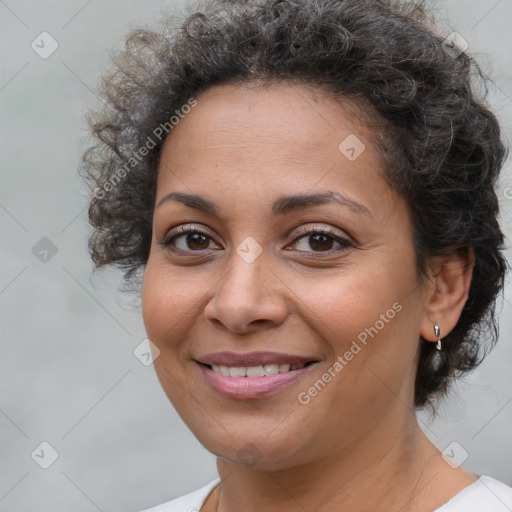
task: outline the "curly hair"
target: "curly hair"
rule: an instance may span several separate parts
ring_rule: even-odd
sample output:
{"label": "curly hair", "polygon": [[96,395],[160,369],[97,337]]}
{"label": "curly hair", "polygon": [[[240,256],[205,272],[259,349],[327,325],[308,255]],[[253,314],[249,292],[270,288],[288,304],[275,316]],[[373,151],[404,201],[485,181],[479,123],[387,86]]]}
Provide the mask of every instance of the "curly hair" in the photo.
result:
{"label": "curly hair", "polygon": [[493,346],[497,339],[496,300],[503,287],[507,264],[502,254],[504,238],[498,223],[497,179],[507,153],[496,118],[485,104],[485,93],[478,99],[473,81],[487,83],[474,59],[465,52],[452,53],[427,16],[422,3],[383,0],[212,0],[200,4],[201,11],[190,15],[180,27],[166,21],[160,30],[138,29],[128,33],[125,48],[114,55],[112,68],[103,78],[99,93],[106,107],[90,114],[89,123],[97,142],[84,152],[81,173],[91,185],[89,219],[93,229],[88,245],[96,268],[112,264],[124,269],[125,283],[135,283],[137,271],[144,268],[149,255],[159,156],[173,116],[177,116],[192,99],[214,85],[288,81],[315,86],[340,98],[349,98],[387,128],[376,132],[376,144],[384,159],[386,177],[391,186],[407,200],[411,211],[417,270],[425,277],[429,258],[472,248],[475,261],[469,295],[456,327],[444,338],[442,356],[422,338],[415,388],[415,406],[433,405],[438,397],[447,392],[451,381],[481,363],[486,340]]}

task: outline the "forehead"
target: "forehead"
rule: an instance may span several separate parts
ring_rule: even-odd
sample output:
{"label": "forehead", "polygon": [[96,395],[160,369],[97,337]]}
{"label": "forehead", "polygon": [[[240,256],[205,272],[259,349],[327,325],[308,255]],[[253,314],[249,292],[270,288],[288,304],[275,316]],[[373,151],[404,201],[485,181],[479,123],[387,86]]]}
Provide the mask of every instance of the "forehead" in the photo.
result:
{"label": "forehead", "polygon": [[392,193],[382,176],[383,166],[379,152],[372,141],[375,134],[364,124],[362,111],[354,104],[346,100],[337,100],[319,90],[295,84],[279,83],[263,87],[229,85],[217,86],[207,90],[197,98],[197,106],[184,116],[166,139],[159,168],[157,201],[174,188],[210,196],[220,189],[225,192],[224,199],[231,198],[234,205],[237,192],[243,191],[254,195],[281,196],[284,189],[289,194],[328,188],[346,192],[357,200],[363,195],[371,201],[382,203]]}
{"label": "forehead", "polygon": [[173,130],[167,139],[164,148],[180,144],[181,148],[191,153],[186,156],[191,157],[206,146],[220,155],[224,153],[234,157],[240,150],[257,152],[258,143],[275,150],[271,155],[278,158],[285,155],[287,159],[304,161],[304,156],[315,157],[330,144],[337,151],[338,144],[348,136],[358,134],[361,139],[368,139],[372,134],[364,122],[364,111],[351,101],[344,99],[337,100],[320,89],[309,86],[281,82],[265,86],[251,85],[224,85],[210,88],[197,98],[197,105]]}

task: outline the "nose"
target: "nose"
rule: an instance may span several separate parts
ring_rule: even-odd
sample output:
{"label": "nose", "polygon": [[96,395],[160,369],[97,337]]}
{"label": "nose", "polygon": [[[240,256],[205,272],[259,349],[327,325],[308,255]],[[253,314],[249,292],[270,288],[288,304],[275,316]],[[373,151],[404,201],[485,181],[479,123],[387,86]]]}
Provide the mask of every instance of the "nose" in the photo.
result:
{"label": "nose", "polygon": [[264,254],[249,264],[234,251],[228,271],[215,286],[213,296],[206,306],[204,312],[206,318],[218,327],[240,334],[253,332],[262,328],[275,327],[284,321],[288,313],[287,303],[285,293],[286,287],[271,268],[266,264]]}

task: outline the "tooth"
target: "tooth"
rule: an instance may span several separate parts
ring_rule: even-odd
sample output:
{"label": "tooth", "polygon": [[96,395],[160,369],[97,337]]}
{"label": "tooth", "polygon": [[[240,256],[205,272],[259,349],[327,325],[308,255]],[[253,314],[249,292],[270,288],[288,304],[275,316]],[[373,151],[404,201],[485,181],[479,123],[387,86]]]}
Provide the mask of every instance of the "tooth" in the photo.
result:
{"label": "tooth", "polygon": [[264,367],[264,374],[267,375],[273,375],[278,374],[279,370],[279,365],[275,364],[266,364]]}
{"label": "tooth", "polygon": [[252,367],[247,367],[246,372],[247,377],[261,377],[265,375],[263,366],[254,366]]}
{"label": "tooth", "polygon": [[270,375],[275,375],[279,373],[284,373],[298,369],[303,368],[305,364],[297,364],[293,365],[287,364],[270,364],[248,367],[230,367],[222,365],[211,364],[212,370],[224,376],[228,376],[237,378],[242,377],[260,377]]}
{"label": "tooth", "polygon": [[246,368],[244,367],[230,367],[229,370],[229,375],[232,377],[245,377],[246,375]]}

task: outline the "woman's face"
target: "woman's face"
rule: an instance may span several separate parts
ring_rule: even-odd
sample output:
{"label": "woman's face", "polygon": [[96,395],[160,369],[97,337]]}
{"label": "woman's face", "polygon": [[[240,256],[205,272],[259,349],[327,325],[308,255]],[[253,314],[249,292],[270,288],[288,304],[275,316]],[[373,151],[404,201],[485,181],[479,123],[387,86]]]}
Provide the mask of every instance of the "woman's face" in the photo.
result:
{"label": "woman's face", "polygon": [[283,468],[342,453],[370,433],[391,431],[396,422],[411,421],[420,326],[425,316],[425,293],[417,278],[409,210],[404,200],[392,190],[381,175],[383,165],[364,125],[342,108],[343,104],[302,86],[275,84],[267,88],[224,86],[213,87],[197,98],[197,105],[176,125],[164,144],[158,177],[152,246],[144,277],[143,314],[148,337],[161,351],[154,364],[163,389],[187,425],[209,451],[233,462],[267,468]]}

